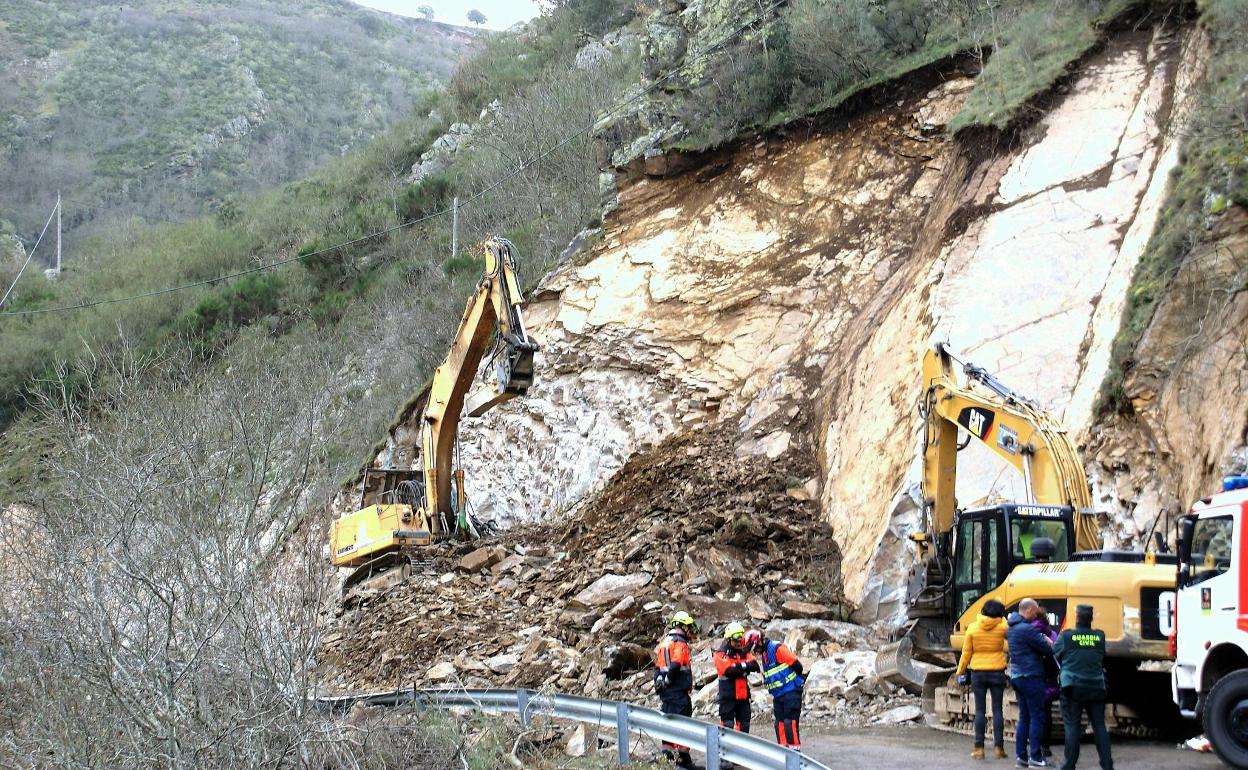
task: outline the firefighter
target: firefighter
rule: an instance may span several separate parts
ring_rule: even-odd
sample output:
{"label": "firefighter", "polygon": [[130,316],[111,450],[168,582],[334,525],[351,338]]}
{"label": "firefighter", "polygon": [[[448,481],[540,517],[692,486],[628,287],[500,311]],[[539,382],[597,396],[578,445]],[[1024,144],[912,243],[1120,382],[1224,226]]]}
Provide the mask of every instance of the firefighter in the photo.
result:
{"label": "firefighter", "polygon": [[[699,634],[699,628],[688,612],[680,611],[672,616],[667,633],[656,649],[656,665],[654,673],[654,687],[660,698],[662,713],[691,717],[693,678],[691,665],[690,642]],[[688,747],[664,741],[662,754],[683,768],[693,768],[694,764]]]}
{"label": "firefighter", "polygon": [[773,699],[773,708],[777,741],[782,746],[801,751],[799,723],[804,684],[802,663],[786,645],[763,637],[759,631],[751,630],[746,638],[747,645],[759,658],[765,685]]}
{"label": "firefighter", "polygon": [[750,689],[747,677],[748,673],[761,671],[760,665],[746,645],[746,630],[740,622],[732,622],[725,628],[722,645],[713,652],[713,659],[718,677],[718,698],[720,726],[747,733],[750,731],[751,712]]}

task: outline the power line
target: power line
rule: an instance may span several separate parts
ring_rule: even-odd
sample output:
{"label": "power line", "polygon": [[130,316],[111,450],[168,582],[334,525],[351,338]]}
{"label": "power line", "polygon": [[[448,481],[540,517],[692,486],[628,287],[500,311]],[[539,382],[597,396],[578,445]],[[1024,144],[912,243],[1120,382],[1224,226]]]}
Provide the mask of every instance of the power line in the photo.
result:
{"label": "power line", "polygon": [[[357,238],[291,257],[239,271],[181,285],[115,298],[87,301],[78,304],[19,311],[0,311],[0,316],[25,316],[72,311],[153,297],[208,285],[271,269],[366,242],[453,212],[453,208],[444,208],[418,218],[400,223]],[[553,146],[520,163],[514,170],[502,176],[498,180],[461,201],[458,205],[460,209],[490,193],[583,134],[590,132],[594,126],[641,99],[671,77],[682,71],[683,67],[675,67],[629,97],[617,103],[599,117],[571,133]],[[737,27],[717,43],[704,50],[704,55],[713,53],[730,43],[739,35],[762,20],[773,11],[786,4],[789,0],[776,0],[748,22]]]}
{"label": "power line", "polygon": [[[56,216],[60,209],[59,197],[58,202],[49,217],[35,243],[27,254],[27,259],[8,289],[0,300],[0,306],[1,308],[22,276],[24,271],[31,261],[35,252],[40,244],[49,227],[53,217]],[[6,311],[5,315],[14,315],[17,313],[7,313]]]}

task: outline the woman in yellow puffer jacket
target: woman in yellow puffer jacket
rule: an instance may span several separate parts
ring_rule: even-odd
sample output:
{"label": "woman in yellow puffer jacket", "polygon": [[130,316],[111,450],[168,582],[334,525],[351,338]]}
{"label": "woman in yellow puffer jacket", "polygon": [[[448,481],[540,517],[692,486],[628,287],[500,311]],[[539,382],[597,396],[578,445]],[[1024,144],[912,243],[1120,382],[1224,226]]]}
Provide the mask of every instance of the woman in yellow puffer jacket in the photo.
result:
{"label": "woman in yellow puffer jacket", "polygon": [[988,600],[980,613],[967,629],[957,671],[958,682],[965,685],[968,680],[975,698],[975,731],[974,748],[971,758],[984,759],[987,694],[992,693],[993,733],[996,758],[1006,758],[1003,740],[1003,710],[1004,691],[1008,681],[1006,673],[1008,648],[1006,640],[1007,625],[1003,618],[1004,606],[1000,601]]}

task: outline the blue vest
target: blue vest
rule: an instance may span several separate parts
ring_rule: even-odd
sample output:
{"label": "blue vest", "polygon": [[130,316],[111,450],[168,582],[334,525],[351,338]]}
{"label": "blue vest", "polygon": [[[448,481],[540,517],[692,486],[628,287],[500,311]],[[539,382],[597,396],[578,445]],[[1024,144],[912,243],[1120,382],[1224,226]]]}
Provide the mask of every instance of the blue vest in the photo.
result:
{"label": "blue vest", "polygon": [[762,650],[762,671],[766,688],[773,697],[780,697],[803,687],[804,681],[788,664],[778,663],[777,652],[780,643],[769,639]]}

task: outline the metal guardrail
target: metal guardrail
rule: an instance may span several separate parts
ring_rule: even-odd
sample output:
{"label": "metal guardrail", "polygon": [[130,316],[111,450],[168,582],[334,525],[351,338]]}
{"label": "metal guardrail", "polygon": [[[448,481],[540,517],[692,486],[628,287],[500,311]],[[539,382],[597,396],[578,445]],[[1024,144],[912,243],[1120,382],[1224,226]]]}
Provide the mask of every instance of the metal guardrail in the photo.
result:
{"label": "metal guardrail", "polygon": [[[344,709],[358,703],[381,706],[396,706],[414,703],[443,709],[457,707],[493,712],[518,714],[522,726],[527,727],[532,717],[540,715],[571,720],[616,730],[618,737],[637,732],[653,739],[691,747],[705,753],[707,769],[715,770],[728,761],[750,770],[830,770],[827,766],[803,754],[751,735],[687,717],[663,714],[653,709],[625,703],[563,694],[546,694],[527,689],[507,690],[486,689],[424,690],[409,689],[380,693],[318,698],[317,705],[331,709]],[[631,763],[629,741],[617,739],[617,759],[622,766]]]}

